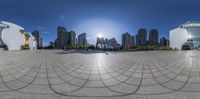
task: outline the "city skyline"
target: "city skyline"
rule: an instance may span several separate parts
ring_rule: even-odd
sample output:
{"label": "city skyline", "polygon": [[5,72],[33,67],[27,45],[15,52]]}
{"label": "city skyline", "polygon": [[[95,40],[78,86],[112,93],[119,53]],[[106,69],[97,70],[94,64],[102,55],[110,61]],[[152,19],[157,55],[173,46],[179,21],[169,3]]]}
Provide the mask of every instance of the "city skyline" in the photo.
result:
{"label": "city skyline", "polygon": [[[54,1],[56,0],[49,1],[45,0],[41,1],[37,0],[19,0],[15,1],[7,0],[1,0],[0,3],[2,4],[0,7],[1,14],[0,19],[5,21],[12,22],[24,27],[27,31],[32,32],[33,30],[37,30],[41,33],[41,37],[43,37],[44,45],[48,45],[49,41],[54,41],[56,38],[56,30],[57,26],[64,26],[69,31],[73,30],[78,35],[82,33],[87,33],[89,39],[88,40],[89,43],[95,44],[97,35],[101,35],[105,37],[110,38],[114,37],[119,42],[121,42],[121,35],[126,32],[128,32],[132,35],[136,35],[139,28],[144,28],[148,31],[154,28],[158,30],[159,34],[159,38],[164,37],[168,38],[169,36],[168,34],[170,30],[174,28],[180,24],[184,23],[189,20],[194,21],[198,20],[200,15],[197,13],[199,8],[198,5],[200,2],[196,0],[186,0],[182,1],[178,0],[166,0],[168,1],[152,0],[148,1],[142,0],[139,1],[135,0],[100,0],[83,0],[85,1],[77,0],[64,0]],[[187,7],[184,6],[188,3]],[[48,2],[48,5],[44,4]]]}

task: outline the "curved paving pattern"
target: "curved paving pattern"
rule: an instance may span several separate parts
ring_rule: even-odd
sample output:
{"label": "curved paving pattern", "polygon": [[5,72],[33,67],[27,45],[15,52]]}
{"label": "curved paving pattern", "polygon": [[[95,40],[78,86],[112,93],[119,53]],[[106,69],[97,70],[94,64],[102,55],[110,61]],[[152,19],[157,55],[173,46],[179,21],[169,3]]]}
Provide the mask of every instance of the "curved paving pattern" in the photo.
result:
{"label": "curved paving pattern", "polygon": [[58,95],[62,96],[83,97],[113,97],[133,95],[162,95],[169,94],[177,92],[200,92],[200,52],[135,52],[113,53],[107,53],[109,54],[101,53],[72,53],[64,54],[58,53],[61,51],[50,51],[27,51],[5,52],[1,52],[0,57],[0,92],[15,92],[27,94],[46,95]]}

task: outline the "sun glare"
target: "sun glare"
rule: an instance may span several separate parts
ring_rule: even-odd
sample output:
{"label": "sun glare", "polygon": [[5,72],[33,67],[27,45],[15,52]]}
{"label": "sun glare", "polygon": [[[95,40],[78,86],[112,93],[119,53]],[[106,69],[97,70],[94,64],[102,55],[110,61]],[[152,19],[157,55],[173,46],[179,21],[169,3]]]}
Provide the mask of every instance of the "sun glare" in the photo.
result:
{"label": "sun glare", "polygon": [[102,34],[98,34],[97,37],[102,38],[104,36]]}

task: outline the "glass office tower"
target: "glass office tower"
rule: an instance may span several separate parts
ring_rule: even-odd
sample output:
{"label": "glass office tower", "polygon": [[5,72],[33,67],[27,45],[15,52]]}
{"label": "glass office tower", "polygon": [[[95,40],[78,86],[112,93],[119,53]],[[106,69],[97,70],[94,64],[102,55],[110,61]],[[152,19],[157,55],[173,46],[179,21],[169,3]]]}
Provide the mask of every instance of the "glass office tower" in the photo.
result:
{"label": "glass office tower", "polygon": [[188,40],[192,41],[193,44],[195,49],[200,48],[200,22],[190,22],[192,21],[188,22],[187,23],[182,25],[181,27],[186,29],[188,33]]}

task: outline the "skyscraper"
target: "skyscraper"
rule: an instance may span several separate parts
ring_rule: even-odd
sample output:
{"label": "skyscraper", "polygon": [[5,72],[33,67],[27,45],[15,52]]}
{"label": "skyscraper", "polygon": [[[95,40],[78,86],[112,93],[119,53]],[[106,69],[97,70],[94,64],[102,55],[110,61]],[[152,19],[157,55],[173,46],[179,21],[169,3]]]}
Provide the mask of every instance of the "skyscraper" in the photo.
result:
{"label": "skyscraper", "polygon": [[169,40],[164,37],[160,38],[160,46],[169,46]]}
{"label": "skyscraper", "polygon": [[68,46],[68,33],[66,29],[67,28],[61,27],[63,26],[58,26],[57,31],[57,43],[56,41],[57,45],[56,43],[56,48],[63,48]]}
{"label": "skyscraper", "polygon": [[58,40],[57,38],[55,41],[55,48],[58,48],[59,45]]}
{"label": "skyscraper", "polygon": [[76,45],[76,33],[74,31],[70,31],[69,33],[68,31],[68,44],[71,45]]}
{"label": "skyscraper", "polygon": [[134,36],[131,36],[131,46],[135,46],[135,40]]}
{"label": "skyscraper", "polygon": [[138,46],[140,45],[140,40],[138,34],[136,34],[135,37],[136,41],[135,39],[136,43],[135,45]]}
{"label": "skyscraper", "polygon": [[40,44],[41,44],[40,40],[41,42],[40,35],[39,31],[36,30],[32,32],[33,37],[34,36],[37,43],[37,48],[41,47]]}
{"label": "skyscraper", "polygon": [[122,47],[124,48],[128,48],[128,50],[131,46],[132,42],[132,36],[127,32],[123,34],[122,35]]}
{"label": "skyscraper", "polygon": [[158,31],[155,29],[151,29],[149,35],[149,45],[155,46],[158,45]]}
{"label": "skyscraper", "polygon": [[75,45],[78,45],[78,36],[76,36],[75,39]]}
{"label": "skyscraper", "polygon": [[41,36],[40,41],[40,42],[39,46],[42,47],[43,47],[43,40]]}
{"label": "skyscraper", "polygon": [[138,39],[139,43],[138,41],[139,44],[137,45],[143,46],[147,45],[147,33],[146,29],[142,28],[138,30]]}
{"label": "skyscraper", "polygon": [[86,33],[83,33],[79,35],[78,38],[78,45],[87,45]]}

